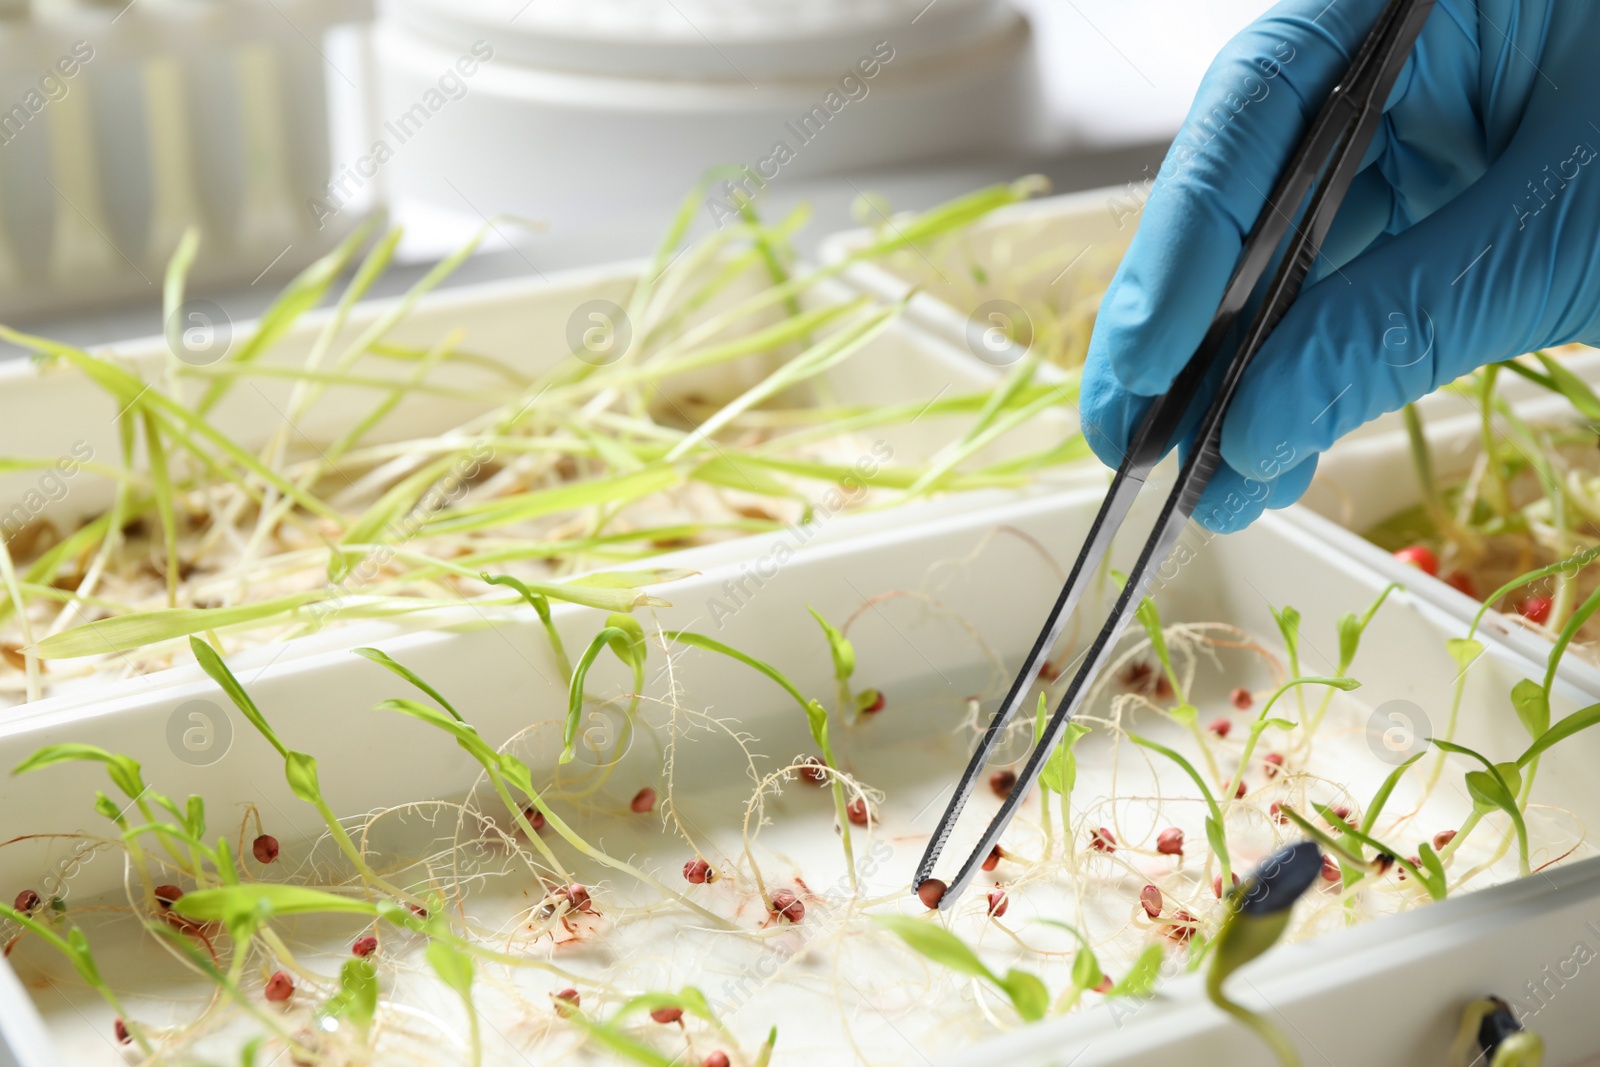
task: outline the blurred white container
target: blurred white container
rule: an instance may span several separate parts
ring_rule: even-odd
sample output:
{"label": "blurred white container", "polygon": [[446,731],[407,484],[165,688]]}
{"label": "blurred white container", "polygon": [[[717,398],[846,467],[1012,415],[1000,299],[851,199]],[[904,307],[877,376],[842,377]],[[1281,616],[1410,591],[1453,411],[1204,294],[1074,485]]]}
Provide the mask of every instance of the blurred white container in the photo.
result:
{"label": "blurred white container", "polygon": [[307,201],[325,195],[330,173],[329,90],[357,94],[362,71],[345,72],[328,61],[327,37],[335,27],[365,19],[364,0],[144,0],[39,0],[9,5],[0,21],[0,291],[0,315],[14,321],[92,304],[158,298],[164,266],[188,226],[200,226],[203,246],[192,275],[194,288],[247,283],[270,271],[281,276],[323,253],[355,219],[355,212],[321,227]]}
{"label": "blurred white container", "polygon": [[493,0],[466,6],[439,0],[382,0],[375,45],[380,117],[373,134],[393,154],[388,189],[398,201],[413,199],[462,214],[508,212],[557,219],[614,199],[632,209],[672,204],[711,166],[745,167],[750,189],[809,175],[953,154],[971,155],[1021,147],[1033,136],[1038,88],[1029,23],[1004,0],[879,0],[857,4],[828,0],[786,3],[689,0],[668,5],[622,0],[573,4]]}

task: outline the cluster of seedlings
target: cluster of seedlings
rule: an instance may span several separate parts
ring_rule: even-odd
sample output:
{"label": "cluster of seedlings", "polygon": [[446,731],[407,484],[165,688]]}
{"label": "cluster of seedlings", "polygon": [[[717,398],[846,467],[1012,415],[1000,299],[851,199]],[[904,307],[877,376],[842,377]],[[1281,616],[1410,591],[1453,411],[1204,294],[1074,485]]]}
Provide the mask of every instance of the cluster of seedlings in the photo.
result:
{"label": "cluster of seedlings", "polygon": [[[0,695],[30,701],[77,677],[112,677],[166,666],[195,632],[260,643],[289,639],[337,622],[513,602],[484,583],[485,571],[510,572],[547,598],[623,612],[653,602],[643,587],[675,577],[670,567],[616,572],[602,583],[578,576],[681,549],[790,527],[843,511],[892,506],[938,493],[1024,484],[1043,471],[1088,457],[1079,436],[997,462],[985,451],[1040,412],[1072,402],[1074,390],[1016,375],[987,387],[961,385],[899,404],[833,396],[828,374],[878,340],[901,313],[828,283],[852,263],[927,242],[1039,190],[1037,180],[983,189],[898,223],[850,260],[817,269],[798,263],[789,243],[805,212],[768,225],[753,213],[692,245],[683,241],[701,196],[694,193],[593,350],[538,336],[513,355],[475,352],[464,328],[425,344],[401,342],[417,302],[462,263],[477,241],[442,262],[399,300],[372,316],[356,307],[385,273],[401,233],[366,225],[289,285],[250,333],[216,364],[135,362],[0,328],[0,337],[33,353],[47,370],[84,376],[113,402],[119,454],[77,455],[69,498],[18,528],[8,512],[0,554]],[[897,455],[887,440],[913,423],[951,427],[943,447],[926,455]],[[197,243],[191,234],[169,265],[165,291],[169,322],[180,308]],[[54,456],[2,455],[0,471],[30,478],[63,462]],[[235,414],[276,388],[278,424],[259,426]],[[298,428],[333,419],[343,428],[313,438]],[[332,301],[320,328],[301,322],[311,308]],[[75,501],[93,498],[111,506],[86,513]]]}
{"label": "cluster of seedlings", "polygon": [[[445,694],[383,651],[360,652],[413,690],[377,706],[432,726],[476,761],[483,773],[468,800],[447,807],[478,848],[489,840],[502,860],[495,874],[527,894],[511,933],[456,856],[378,861],[367,842],[380,815],[342,821],[324,798],[314,755],[289,747],[210,643],[191,636],[192,655],[282,761],[288,786],[322,821],[321,861],[285,868],[285,847],[252,810],[234,838],[209,836],[203,798],[172,799],[152,788],[133,759],[84,744],[51,745],[15,768],[22,775],[81,760],[103,765],[114,792],[94,799],[127,863],[127,901],[114,914],[213,989],[204,1012],[180,1023],[145,1022],[102,975],[85,929],[105,906],[70,906],[25,887],[1,914],[30,939],[59,951],[116,1015],[110,1034],[151,1063],[195,1064],[226,1019],[246,1065],[286,1058],[304,1066],[381,1062],[396,1040],[438,1045],[443,1021],[419,1032],[400,987],[417,973],[458,1000],[469,1031],[459,1062],[488,1063],[480,1019],[504,1035],[511,1020],[542,1020],[519,1047],[607,1056],[641,1064],[759,1067],[784,1060],[776,1032],[742,1036],[700,988],[651,989],[571,966],[573,946],[613,944],[675,916],[674,953],[708,960],[798,933],[797,957],[876,952],[877,985],[915,987],[919,1003],[940,1003],[941,1024],[968,1037],[1065,1013],[1094,998],[1146,998],[1165,977],[1206,966],[1211,999],[1263,1038],[1285,1065],[1299,1063],[1291,1040],[1226,995],[1226,977],[1279,941],[1434,900],[1531,866],[1524,813],[1540,755],[1600,720],[1600,705],[1550,722],[1547,688],[1527,680],[1510,695],[1531,737],[1523,753],[1499,762],[1453,742],[1454,710],[1430,772],[1420,753],[1389,772],[1369,798],[1345,788],[1349,755],[1319,755],[1337,695],[1359,687],[1351,672],[1364,632],[1394,590],[1338,622],[1338,669],[1323,677],[1299,672],[1299,613],[1284,607],[1271,645],[1223,623],[1164,623],[1153,601],[1140,606],[1141,636],[1127,645],[983,869],[990,883],[948,911],[936,911],[942,886],[925,882],[917,899],[855,881],[867,848],[851,833],[907,832],[892,800],[857,778],[845,753],[869,724],[897,714],[894,695],[856,685],[856,649],[843,628],[812,612],[835,668],[833,706],[808,696],[777,666],[693,630],[647,632],[634,616],[613,614],[571,663],[552,627],[547,634],[569,684],[564,750],[553,768],[522,757],[525,738],[492,747]],[[564,778],[584,709],[599,699],[584,689],[589,667],[609,655],[642,680],[647,659],[685,647],[725,658],[795,706],[815,748],[754,779],[741,850],[713,864],[674,810],[671,758],[653,783],[623,782],[620,762]],[[759,844],[774,802],[788,789],[831,794],[839,849],[836,864],[779,879],[762,872],[776,857]],[[647,869],[598,845],[579,825],[597,795],[615,795],[615,817],[656,823],[681,850],[681,873]],[[1094,795],[1079,787],[1078,755],[1088,737],[1098,766],[1145,752],[1162,794]],[[1429,823],[1448,755],[1475,807],[1449,826]],[[314,919],[347,928],[345,960],[304,949],[299,924]],[[853,981],[833,989],[840,1015],[881,1007]],[[1018,788],[1013,766],[995,766],[986,783],[995,805]],[[1039,680],[1038,718],[1018,728],[1039,735],[1058,676]],[[623,696],[630,724],[647,731],[642,683]],[[811,885],[848,878],[848,891],[819,895]],[[1228,684],[1244,675],[1273,678],[1268,688]],[[1451,649],[1471,669],[1471,639]],[[682,693],[665,702],[687,715]],[[958,759],[970,734],[951,739]]]}
{"label": "cluster of seedlings", "polygon": [[[1446,482],[1440,478],[1419,410],[1413,405],[1403,413],[1422,500],[1365,532],[1367,537],[1405,562],[1514,620],[1588,652],[1600,633],[1589,621],[1600,607],[1600,579],[1591,565],[1600,553],[1600,395],[1563,361],[1590,349],[1575,345],[1488,366],[1446,387],[1476,407],[1479,425],[1477,458],[1465,476]],[[1519,414],[1500,389],[1505,375],[1513,375],[1571,403],[1563,417],[1533,423]]]}

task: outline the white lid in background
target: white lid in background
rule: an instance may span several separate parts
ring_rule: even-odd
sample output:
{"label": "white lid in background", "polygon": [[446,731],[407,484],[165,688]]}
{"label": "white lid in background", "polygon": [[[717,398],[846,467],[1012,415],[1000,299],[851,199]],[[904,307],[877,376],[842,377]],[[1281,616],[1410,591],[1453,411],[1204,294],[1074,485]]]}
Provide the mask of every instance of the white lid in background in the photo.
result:
{"label": "white lid in background", "polygon": [[1020,16],[1002,0],[490,0],[379,0],[382,17],[445,44],[464,47],[481,38],[495,48],[495,60],[563,71],[637,78],[675,78],[720,81],[836,79],[867,57],[880,40],[893,48],[899,66],[979,48],[1014,25]]}

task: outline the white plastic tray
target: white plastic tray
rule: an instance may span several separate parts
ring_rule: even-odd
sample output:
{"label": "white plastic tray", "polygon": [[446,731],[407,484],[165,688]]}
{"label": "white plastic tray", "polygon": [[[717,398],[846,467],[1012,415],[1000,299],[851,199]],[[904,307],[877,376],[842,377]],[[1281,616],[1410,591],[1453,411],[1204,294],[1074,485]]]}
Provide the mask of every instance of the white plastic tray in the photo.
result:
{"label": "white plastic tray", "polygon": [[[648,623],[711,632],[781,666],[805,691],[831,692],[829,653],[807,628],[806,605],[841,620],[881,592],[932,589],[972,630],[911,599],[883,601],[852,628],[862,682],[886,691],[890,709],[841,739],[851,769],[890,795],[882,807],[884,854],[870,877],[872,892],[894,893],[906,885],[944,789],[966,758],[971,736],[948,728],[950,708],[983,683],[989,667],[973,634],[1016,662],[1059,580],[1034,550],[1005,530],[1031,537],[1059,560],[1071,555],[1091,519],[1100,494],[1082,489],[957,514],[847,540],[806,545],[742,605],[728,629],[713,628],[709,604],[743,574],[731,559],[662,591],[673,601]],[[1592,862],[1309,942],[1239,975],[1300,1028],[1303,1049],[1330,1062],[1402,1067],[1434,1062],[1467,992],[1493,991],[1523,1001],[1540,965],[1570,959],[1575,939],[1596,940],[1574,918],[1600,916],[1600,878]],[[422,797],[458,796],[475,775],[467,758],[422,725],[367,709],[402,690],[390,675],[340,649],[239,673],[287,743],[315,749],[327,797],[337,812],[355,814]],[[0,723],[0,766],[10,766],[44,743],[86,739],[139,759],[151,784],[171,794],[202,793],[218,827],[242,804],[258,804],[286,843],[316,831],[307,809],[288,795],[275,754],[236,717],[227,753],[212,765],[196,767],[165,740],[185,701],[222,701],[210,682],[188,678],[89,707],[47,708]],[[1303,671],[1329,671],[1336,617],[1364,607],[1386,583],[1383,574],[1308,540],[1298,526],[1272,513],[1244,534],[1213,540],[1166,585],[1159,599],[1167,622],[1220,619],[1267,637],[1274,632],[1268,606],[1292,604],[1303,612]],[[1198,998],[1194,982],[1179,982],[1129,1022],[1094,1013],[1015,1033],[947,1056],[948,1063],[1266,1064],[1256,1038],[1225,1023]],[[398,635],[380,644],[452,697],[493,744],[561,713],[566,697],[531,611],[504,625],[464,617],[458,630]],[[1442,717],[1457,669],[1443,648],[1457,621],[1426,600],[1397,593],[1376,617],[1352,669],[1365,685],[1342,707],[1345,746],[1370,744],[1368,709],[1399,699]],[[809,749],[799,714],[775,691],[718,658],[691,651],[674,661],[674,679],[689,703],[732,718],[762,741],[763,767]],[[1538,663],[1492,640],[1468,687],[1458,740],[1494,754],[1517,751],[1524,737],[1504,695]],[[103,777],[94,769],[63,766],[13,792],[0,812],[0,836],[71,832],[94,823],[87,799]],[[726,1020],[740,1034],[763,1033],[775,1021],[791,1036],[776,1065],[847,1061],[830,1015],[756,997]],[[830,811],[801,797],[784,801],[771,846],[814,886],[839,875]],[[1568,809],[1590,826],[1600,820],[1600,783],[1592,773],[1600,736],[1581,735],[1546,757],[1534,800]],[[717,757],[688,750],[678,786],[713,855],[738,851],[737,821],[727,814],[728,791],[714,785]],[[1536,1017],[1557,1066],[1600,1047],[1600,1021],[1575,989]],[[74,1010],[49,1000],[49,1024],[73,1063],[104,1063],[106,1012],[77,995]],[[0,850],[0,885],[25,885],[62,858],[66,843],[40,840]],[[661,955],[665,970],[716,995],[736,961]],[[681,842],[660,855],[654,824],[647,835],[608,832],[607,845],[626,842],[636,863],[668,874],[683,862]],[[887,1062],[921,1062],[949,1051],[950,1043],[913,1033],[877,1036]],[[600,624],[599,613],[563,604],[555,612],[568,648],[581,647]],[[74,901],[105,893],[121,875],[106,864],[84,866],[70,884]],[[1086,803],[1108,780],[1091,737],[1080,750],[1079,798]],[[1557,718],[1596,697],[1562,681],[1556,689]],[[625,677],[608,666],[591,676],[591,693],[625,692]],[[536,775],[551,770],[556,748],[548,741],[532,753]],[[25,969],[40,964],[39,946],[29,945],[13,961]],[[1354,788],[1366,796],[1388,768],[1379,765]],[[657,675],[646,688],[659,696],[667,682]]]}

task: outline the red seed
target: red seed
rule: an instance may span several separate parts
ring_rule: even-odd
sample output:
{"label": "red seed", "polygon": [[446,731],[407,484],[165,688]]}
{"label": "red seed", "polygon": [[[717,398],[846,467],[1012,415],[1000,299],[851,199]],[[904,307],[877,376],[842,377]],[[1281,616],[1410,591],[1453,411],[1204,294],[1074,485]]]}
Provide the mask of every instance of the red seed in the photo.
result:
{"label": "red seed", "polygon": [[1284,756],[1279,753],[1269,753],[1263,757],[1265,776],[1269,779],[1275,779],[1282,770],[1284,763]]}
{"label": "red seed", "polygon": [[276,860],[280,851],[279,843],[273,835],[261,834],[252,842],[252,851],[255,858],[260,864],[270,864]]}
{"label": "red seed", "polygon": [[1235,687],[1230,694],[1230,701],[1235,708],[1242,711],[1247,710],[1253,705],[1253,696],[1249,690],[1243,687]]}
{"label": "red seed", "polygon": [[1434,553],[1426,547],[1421,545],[1413,545],[1394,552],[1394,558],[1401,562],[1415,567],[1431,576],[1437,576],[1438,570],[1438,560]]}
{"label": "red seed", "polygon": [[1147,916],[1153,919],[1160,916],[1164,904],[1163,896],[1159,888],[1153,885],[1146,885],[1141,891],[1139,897],[1140,904]]}
{"label": "red seed", "polygon": [[1052,682],[1059,677],[1059,670],[1051,661],[1047,660],[1040,664],[1038,674],[1038,678],[1042,681],[1047,682]]}
{"label": "red seed", "polygon": [[376,951],[378,944],[376,937],[369,935],[360,938],[353,943],[351,949],[353,955],[362,958],[368,957]]}
{"label": "red seed", "polygon": [[1381,876],[1388,872],[1395,862],[1395,857],[1387,853],[1380,852],[1375,857],[1373,862],[1375,875]]}
{"label": "red seed", "polygon": [[993,917],[998,918],[1002,917],[1006,914],[1009,904],[1006,893],[1002,889],[996,888],[987,893],[988,914]]}
{"label": "red seed", "polygon": [[1090,838],[1090,846],[1095,850],[1108,853],[1116,852],[1116,841],[1111,831],[1104,826],[1092,831]]}
{"label": "red seed", "polygon": [[572,883],[556,891],[554,895],[557,903],[564,901],[568,904],[571,911],[578,912],[588,912],[593,910],[589,890],[584,886],[577,883]]}
{"label": "red seed", "polygon": [[1246,784],[1241,777],[1237,784],[1234,795],[1236,799],[1243,798],[1247,792]]}
{"label": "red seed", "polygon": [[1174,826],[1161,831],[1157,839],[1157,852],[1164,855],[1182,855],[1184,848],[1184,832]]}
{"label": "red seed", "polygon": [[1224,718],[1219,718],[1212,721],[1208,726],[1208,730],[1219,738],[1225,738],[1230,734],[1232,726],[1231,722]]}
{"label": "red seed", "polygon": [[123,1020],[119,1016],[114,1023],[114,1031],[116,1039],[120,1044],[127,1044],[131,1042],[132,1038]]}
{"label": "red seed", "polygon": [[1435,834],[1432,839],[1432,846],[1435,852],[1440,852],[1454,840],[1457,834],[1456,830],[1442,830]]}
{"label": "red seed", "polygon": [[1156,676],[1154,669],[1148,662],[1138,661],[1128,665],[1121,674],[1119,679],[1125,688],[1134,692],[1148,692],[1154,684]]}
{"label": "red seed", "polygon": [[666,1007],[656,1009],[650,1012],[651,1018],[656,1022],[662,1024],[670,1024],[678,1022],[682,1018],[683,1010],[677,1007]]}
{"label": "red seed", "polygon": [[[1213,878],[1213,893],[1219,900],[1222,896],[1222,882],[1220,873]],[[1236,887],[1241,883],[1237,873],[1231,872],[1232,887]]]}
{"label": "red seed", "polygon": [[1474,582],[1468,574],[1459,570],[1449,575],[1445,580],[1447,584],[1473,599],[1480,599]]}
{"label": "red seed", "polygon": [[1323,856],[1321,868],[1321,876],[1323,880],[1331,883],[1340,881],[1341,873],[1338,863],[1331,856]]}
{"label": "red seed", "polygon": [[704,859],[698,857],[685,863],[683,871],[684,878],[692,884],[706,884],[714,881],[716,876],[714,871]]}
{"label": "red seed", "polygon": [[820,758],[813,756],[806,759],[798,770],[798,774],[802,781],[819,786],[826,784],[828,776],[826,763]]}
{"label": "red seed", "polygon": [[1155,686],[1155,697],[1160,700],[1167,700],[1172,698],[1174,694],[1170,678],[1164,672],[1156,677]]}
{"label": "red seed", "polygon": [[1103,975],[1101,981],[1096,985],[1094,990],[1096,993],[1103,994],[1109,993],[1114,984],[1112,980],[1109,976]]}
{"label": "red seed", "polygon": [[158,903],[162,908],[167,909],[184,896],[183,892],[179,887],[168,884],[155,886],[154,895]]}
{"label": "red seed", "polygon": [[1340,831],[1354,825],[1351,821],[1351,810],[1348,806],[1338,805],[1328,809],[1331,817],[1329,821],[1331,826],[1336,822],[1344,825],[1334,828]]}
{"label": "red seed", "polygon": [[1288,816],[1283,813],[1280,802],[1273,802],[1269,808],[1269,814],[1279,825],[1287,825],[1290,821]]}
{"label": "red seed", "polygon": [[[1412,856],[1407,858],[1411,864],[1420,871],[1422,869],[1422,862],[1419,856]],[[1403,880],[1407,877],[1407,873],[1403,867],[1398,872],[1399,879]]]}
{"label": "red seed", "polygon": [[270,1002],[285,1002],[294,994],[295,986],[289,975],[281,970],[273,973],[267,981],[264,993],[265,999]]}
{"label": "red seed", "polygon": [[920,901],[930,910],[936,909],[948,887],[942,880],[930,878],[919,885],[916,891]]}
{"label": "red seed", "polygon": [[1544,624],[1549,617],[1553,604],[1550,598],[1535,595],[1527,597],[1519,605],[1516,611],[1531,622],[1538,624]]}
{"label": "red seed", "polygon": [[631,810],[635,813],[647,813],[653,810],[657,799],[656,790],[647,786],[639,790],[630,803]]}
{"label": "red seed", "polygon": [[798,900],[793,892],[786,889],[779,889],[772,893],[770,908],[771,911],[792,923],[800,923],[803,919],[806,912],[803,903]]}
{"label": "red seed", "polygon": [[1174,912],[1172,918],[1172,923],[1166,931],[1166,936],[1170,939],[1180,943],[1186,943],[1192,940],[1198,926],[1198,921],[1188,912],[1180,909]]}
{"label": "red seed", "polygon": [[26,889],[18,893],[14,901],[14,910],[25,914],[29,914],[39,907],[42,901],[38,893],[32,889]]}
{"label": "red seed", "polygon": [[847,818],[851,824],[859,826],[868,826],[870,819],[870,814],[865,799],[857,798],[849,803],[846,807]]}
{"label": "red seed", "polygon": [[565,1016],[569,1015],[580,1006],[581,1000],[579,992],[573,988],[568,988],[551,995],[555,1002],[554,1006],[558,1014]]}
{"label": "red seed", "polygon": [[998,844],[992,848],[990,853],[981,866],[981,870],[987,872],[991,872],[996,869],[1000,861],[1004,856]]}
{"label": "red seed", "polygon": [[546,824],[545,815],[534,806],[530,806],[523,811],[524,817],[534,831],[538,832],[543,830]]}
{"label": "red seed", "polygon": [[882,711],[886,704],[886,698],[882,691],[874,690],[874,698],[870,704],[863,708],[864,714],[875,714]]}
{"label": "red seed", "polygon": [[989,786],[994,793],[1002,799],[1008,797],[1017,783],[1017,775],[1009,769],[1002,769],[992,773],[989,778]]}
{"label": "red seed", "polygon": [[702,1063],[702,1067],[730,1067],[730,1061],[728,1055],[721,1050],[717,1050],[708,1055]]}
{"label": "red seed", "polygon": [[428,918],[429,914],[428,909],[412,903],[409,907],[412,913],[420,918],[424,919]]}

